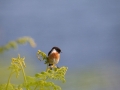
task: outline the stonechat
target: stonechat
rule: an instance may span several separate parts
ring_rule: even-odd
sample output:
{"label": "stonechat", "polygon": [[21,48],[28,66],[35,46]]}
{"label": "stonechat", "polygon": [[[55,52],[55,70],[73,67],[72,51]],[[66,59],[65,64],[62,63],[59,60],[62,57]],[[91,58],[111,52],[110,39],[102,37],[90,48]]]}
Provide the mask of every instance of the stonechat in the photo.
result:
{"label": "stonechat", "polygon": [[57,65],[60,59],[60,57],[61,49],[57,47],[54,47],[49,51],[48,56],[48,65],[50,68],[51,69]]}

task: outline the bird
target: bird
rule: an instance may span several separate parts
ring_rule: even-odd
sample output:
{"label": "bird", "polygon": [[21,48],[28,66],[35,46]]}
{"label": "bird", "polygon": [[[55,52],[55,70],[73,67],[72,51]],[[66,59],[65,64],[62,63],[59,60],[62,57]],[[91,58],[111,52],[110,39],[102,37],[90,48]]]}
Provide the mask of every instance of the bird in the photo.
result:
{"label": "bird", "polygon": [[53,47],[48,53],[48,65],[50,69],[54,68],[54,66],[55,68],[58,63],[60,59],[60,57],[61,49],[58,47]]}

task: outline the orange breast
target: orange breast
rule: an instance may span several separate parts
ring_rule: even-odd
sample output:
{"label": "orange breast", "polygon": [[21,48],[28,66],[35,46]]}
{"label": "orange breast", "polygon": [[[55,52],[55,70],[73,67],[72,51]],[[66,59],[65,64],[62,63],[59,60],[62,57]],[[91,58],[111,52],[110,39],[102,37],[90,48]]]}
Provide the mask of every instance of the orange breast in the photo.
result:
{"label": "orange breast", "polygon": [[57,64],[58,63],[60,58],[60,54],[56,53],[52,53],[48,56],[48,60],[49,64]]}

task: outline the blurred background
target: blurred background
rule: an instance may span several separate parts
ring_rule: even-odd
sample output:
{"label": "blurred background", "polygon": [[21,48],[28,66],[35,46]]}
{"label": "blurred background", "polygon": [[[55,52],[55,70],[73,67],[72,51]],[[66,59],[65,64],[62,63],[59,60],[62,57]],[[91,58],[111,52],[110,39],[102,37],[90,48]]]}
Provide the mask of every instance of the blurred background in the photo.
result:
{"label": "blurred background", "polygon": [[[25,70],[27,75],[32,76],[36,73],[46,70],[46,66],[41,62],[37,59],[36,54],[39,49],[47,53],[54,46],[60,47],[63,53],[61,55],[61,59],[58,65],[59,67],[63,66],[67,66],[69,68],[66,77],[66,83],[59,83],[63,90],[119,90],[120,88],[120,30],[120,0],[41,0],[35,0],[37,1],[29,0],[22,1],[8,0],[0,0],[0,46],[7,44],[10,40],[15,40],[20,37],[29,36],[33,38],[37,44],[37,48],[31,48],[29,44],[23,45],[19,45],[19,47],[15,50],[12,49],[4,53],[0,54],[0,84],[7,82],[9,72],[8,67],[10,64],[12,57],[17,57],[19,53],[21,56],[26,58],[25,62],[26,62],[27,67]],[[16,82],[16,79],[11,82],[14,83]]]}

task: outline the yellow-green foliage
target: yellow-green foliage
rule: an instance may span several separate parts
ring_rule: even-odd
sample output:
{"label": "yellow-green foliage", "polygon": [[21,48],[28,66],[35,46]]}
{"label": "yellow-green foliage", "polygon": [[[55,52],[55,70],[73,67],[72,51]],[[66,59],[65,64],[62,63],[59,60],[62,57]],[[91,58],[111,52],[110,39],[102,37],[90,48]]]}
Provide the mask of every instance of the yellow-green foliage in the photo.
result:
{"label": "yellow-green foliage", "polygon": [[[45,64],[49,63],[47,62],[48,60],[48,58],[46,54],[40,50],[38,50],[37,55],[38,59],[40,60],[45,60]],[[41,58],[42,58],[43,59],[41,59]]]}
{"label": "yellow-green foliage", "polygon": [[0,53],[4,53],[2,52],[6,51],[10,49],[14,49],[17,48],[18,44],[22,44],[29,43],[31,45],[29,46],[36,47],[36,45],[33,39],[30,37],[24,36],[26,37],[18,38],[17,40],[8,42],[6,45],[2,46],[0,46]]}
{"label": "yellow-green foliage", "polygon": [[[62,80],[60,81],[65,82],[65,76],[67,69],[67,67],[64,67],[64,66],[60,68],[54,68],[54,70],[46,69],[48,70],[35,74],[35,76],[34,77],[28,76],[25,75],[25,73],[24,68],[26,67],[25,63],[24,59],[25,61],[25,58],[21,58],[19,54],[17,58],[12,58],[11,62],[11,66],[8,68],[11,70],[10,75],[9,74],[8,80],[6,84],[1,84],[0,86],[0,90],[24,90],[22,89],[31,90],[61,90],[61,87],[53,83],[51,80]],[[10,81],[11,80],[11,76],[14,74],[16,74],[16,78],[17,77],[21,74],[19,73],[22,72],[24,80],[24,82],[23,82],[19,85],[12,84]],[[38,49],[37,55],[39,59],[45,60],[45,63],[47,63],[47,57],[45,53],[39,50]]]}
{"label": "yellow-green foliage", "polygon": [[50,69],[45,72],[37,73],[35,76],[40,79],[47,80],[48,79],[61,80],[63,82],[65,82],[65,76],[67,69],[67,67],[66,67],[62,66],[64,67],[53,69],[55,70],[50,70]]}

